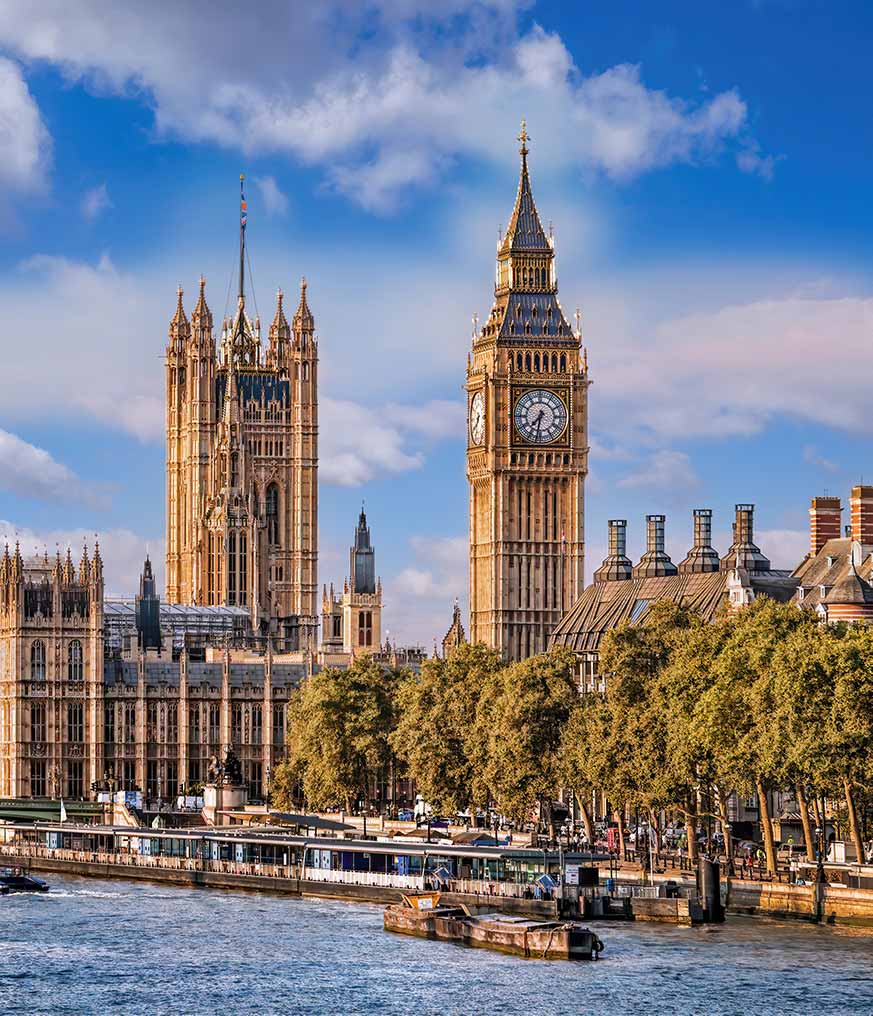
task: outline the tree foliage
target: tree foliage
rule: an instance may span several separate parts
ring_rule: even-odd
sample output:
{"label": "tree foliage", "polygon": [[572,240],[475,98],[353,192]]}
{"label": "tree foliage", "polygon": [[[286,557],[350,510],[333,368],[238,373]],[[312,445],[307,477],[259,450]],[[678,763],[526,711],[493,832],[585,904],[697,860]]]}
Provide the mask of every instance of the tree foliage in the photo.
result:
{"label": "tree foliage", "polygon": [[374,780],[391,762],[390,736],[395,727],[400,690],[406,678],[403,673],[385,671],[368,656],[354,661],[348,670],[328,669],[316,673],[296,690],[289,705],[287,759],[277,767],[274,782],[274,797],[279,807],[291,807],[294,784],[301,786],[307,807],[321,809],[339,805],[351,810],[360,800],[368,807]]}

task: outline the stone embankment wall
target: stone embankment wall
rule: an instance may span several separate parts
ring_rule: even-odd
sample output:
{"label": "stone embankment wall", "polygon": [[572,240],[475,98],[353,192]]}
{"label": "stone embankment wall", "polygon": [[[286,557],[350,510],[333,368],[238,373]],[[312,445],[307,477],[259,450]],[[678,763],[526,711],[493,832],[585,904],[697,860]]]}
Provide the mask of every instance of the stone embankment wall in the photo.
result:
{"label": "stone embankment wall", "polygon": [[829,923],[873,924],[873,890],[842,888],[827,885],[820,888],[814,885],[793,885],[785,883],[751,882],[731,880],[727,900],[728,913],[761,915],[782,918],[796,918],[810,920],[820,919]]}

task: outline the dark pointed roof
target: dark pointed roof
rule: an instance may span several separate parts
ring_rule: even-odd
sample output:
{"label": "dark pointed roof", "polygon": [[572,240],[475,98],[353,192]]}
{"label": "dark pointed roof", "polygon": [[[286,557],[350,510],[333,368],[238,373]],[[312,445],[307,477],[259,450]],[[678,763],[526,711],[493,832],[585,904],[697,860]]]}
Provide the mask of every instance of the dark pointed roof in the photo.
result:
{"label": "dark pointed roof", "polygon": [[525,123],[523,120],[519,138],[522,144],[519,151],[522,158],[520,176],[516,200],[507,231],[500,249],[501,254],[522,250],[541,251],[551,251],[551,245],[540,220],[532,193],[527,161],[528,148],[526,143],[528,139]]}

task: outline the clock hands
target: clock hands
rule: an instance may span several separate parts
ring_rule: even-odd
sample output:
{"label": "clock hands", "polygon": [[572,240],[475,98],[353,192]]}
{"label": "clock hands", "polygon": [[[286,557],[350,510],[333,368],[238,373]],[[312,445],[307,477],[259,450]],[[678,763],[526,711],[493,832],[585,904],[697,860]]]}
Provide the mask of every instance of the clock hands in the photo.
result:
{"label": "clock hands", "polygon": [[541,408],[536,421],[537,425],[535,441],[539,444],[539,439],[542,422],[544,415],[545,410]]}

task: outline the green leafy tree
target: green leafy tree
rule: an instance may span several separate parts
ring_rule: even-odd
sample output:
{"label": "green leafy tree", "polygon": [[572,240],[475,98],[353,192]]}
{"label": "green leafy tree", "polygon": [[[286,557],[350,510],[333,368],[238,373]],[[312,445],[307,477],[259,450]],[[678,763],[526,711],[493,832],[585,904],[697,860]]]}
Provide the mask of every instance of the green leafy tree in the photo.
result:
{"label": "green leafy tree", "polygon": [[274,796],[278,807],[291,807],[293,786],[301,786],[307,807],[319,809],[342,805],[350,812],[360,800],[369,811],[372,787],[391,762],[390,736],[396,725],[398,693],[407,676],[400,672],[386,672],[368,656],[354,661],[347,670],[327,669],[313,675],[296,690],[289,705],[287,759],[278,766],[274,783]]}
{"label": "green leafy tree", "polygon": [[679,803],[693,828],[696,818],[696,808],[686,792],[687,788],[670,765],[668,755],[669,721],[669,702],[664,691],[664,673],[677,649],[701,623],[696,615],[666,600],[651,605],[643,624],[625,624],[607,634],[601,647],[600,668],[607,677],[605,711],[588,728],[591,740],[590,748],[595,769],[591,774],[614,806],[619,831],[620,849],[624,850],[625,833],[623,815],[625,808],[641,808],[648,811],[653,825],[658,808]]}
{"label": "green leafy tree", "polygon": [[827,726],[832,771],[841,788],[846,801],[849,830],[859,858],[864,859],[863,837],[858,814],[856,797],[859,790],[868,792],[873,780],[873,630],[867,625],[852,625],[834,647],[831,662],[834,684],[832,708]]}
{"label": "green leafy tree", "polygon": [[578,700],[575,656],[568,650],[560,648],[514,664],[492,674],[477,711],[477,724],[484,783],[501,810],[519,820],[527,818],[538,803],[554,838],[554,827],[551,805],[561,786],[561,770],[560,752],[563,730]]}
{"label": "green leafy tree", "polygon": [[399,716],[397,727],[389,739],[394,751],[405,764],[409,776],[415,780],[418,791],[440,812],[454,813],[474,804],[487,805],[487,799],[475,796],[482,791],[481,770],[481,748],[476,739],[475,726],[477,711],[493,675],[504,669],[500,655],[482,645],[460,645],[446,660],[429,660],[424,663],[420,676],[410,680],[401,687],[398,698]]}

